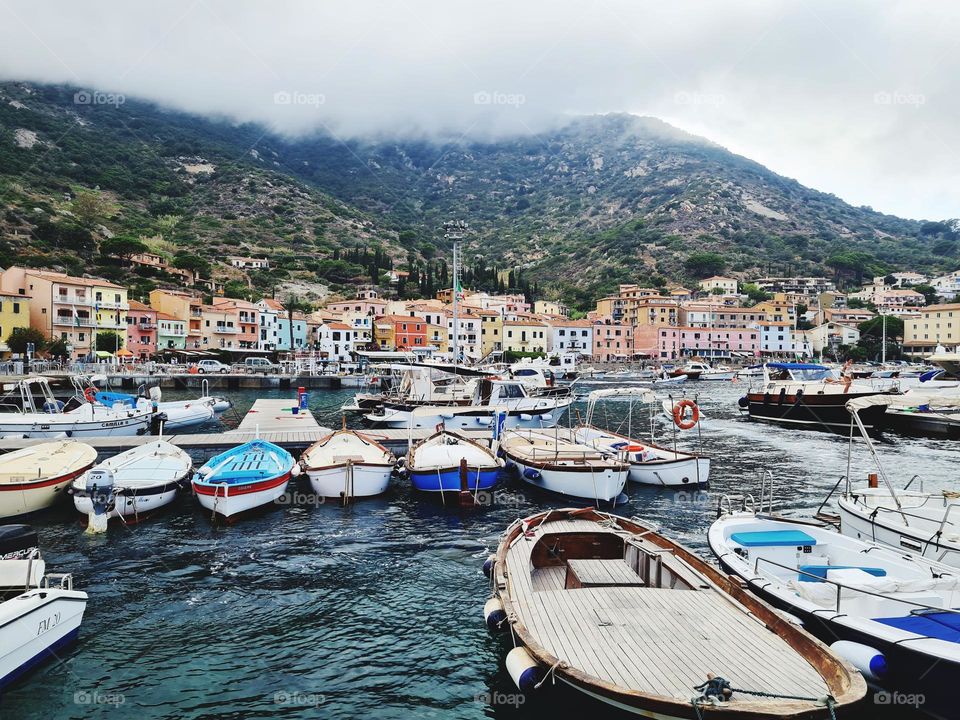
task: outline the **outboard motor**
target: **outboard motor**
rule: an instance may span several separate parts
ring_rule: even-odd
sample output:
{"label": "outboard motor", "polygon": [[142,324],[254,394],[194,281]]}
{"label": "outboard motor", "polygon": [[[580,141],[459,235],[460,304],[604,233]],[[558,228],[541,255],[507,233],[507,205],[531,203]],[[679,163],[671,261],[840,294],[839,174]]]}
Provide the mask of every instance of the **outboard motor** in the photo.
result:
{"label": "outboard motor", "polygon": [[115,507],[114,475],[111,470],[102,468],[90,470],[87,475],[85,491],[91,502],[91,509],[88,515],[87,533],[99,533],[106,532],[108,523],[109,514]]}
{"label": "outboard motor", "polygon": [[156,408],[161,400],[162,392],[160,386],[154,386],[149,388],[147,396],[152,402]]}
{"label": "outboard motor", "polygon": [[24,560],[29,558],[39,547],[37,532],[29,526],[21,524],[0,525],[0,560]]}

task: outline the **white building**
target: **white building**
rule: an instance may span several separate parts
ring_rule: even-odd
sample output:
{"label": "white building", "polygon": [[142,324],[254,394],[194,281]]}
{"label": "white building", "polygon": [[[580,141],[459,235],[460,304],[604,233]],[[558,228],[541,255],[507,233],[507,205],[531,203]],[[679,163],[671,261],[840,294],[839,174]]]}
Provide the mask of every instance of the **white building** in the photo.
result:
{"label": "white building", "polygon": [[860,331],[856,326],[832,322],[827,322],[806,331],[811,340],[813,353],[831,352],[841,345],[854,345],[860,340]]}
{"label": "white building", "polygon": [[960,293],[960,271],[956,271],[947,275],[934,278],[929,282],[936,290],[938,295],[945,300],[954,300]]}
{"label": "white building", "polygon": [[585,356],[591,356],[593,352],[593,324],[587,320],[552,320],[545,321],[548,326],[547,341],[547,352],[578,352]]}
{"label": "white building", "polygon": [[269,260],[262,258],[253,258],[232,256],[228,258],[229,263],[234,267],[242,269],[269,269],[270,265]]}
{"label": "white building", "polygon": [[257,302],[260,321],[258,350],[271,351],[276,350],[280,341],[280,315],[285,312],[283,305],[274,299],[266,298]]}
{"label": "white building", "polygon": [[702,280],[699,284],[704,291],[711,293],[717,289],[722,290],[724,295],[736,295],[738,291],[738,283],[736,279],[723,276],[713,276]]}
{"label": "white building", "polygon": [[315,341],[322,359],[339,362],[349,362],[352,358],[351,354],[358,342],[360,331],[352,326],[345,323],[328,320],[319,324],[316,329]]}
{"label": "white building", "polygon": [[792,323],[787,321],[762,321],[754,324],[760,331],[760,354],[781,356],[794,354],[795,348]]}
{"label": "white building", "polygon": [[823,292],[836,290],[835,284],[827,278],[819,277],[765,277],[757,279],[755,283],[759,289],[769,293],[778,293],[796,294],[808,297],[814,297]]}
{"label": "white building", "polygon": [[[458,331],[457,344],[457,352],[462,360],[478,360],[482,357],[481,320],[480,315],[459,315],[457,322]],[[450,351],[453,352],[454,330],[454,320],[451,316],[446,318]]]}

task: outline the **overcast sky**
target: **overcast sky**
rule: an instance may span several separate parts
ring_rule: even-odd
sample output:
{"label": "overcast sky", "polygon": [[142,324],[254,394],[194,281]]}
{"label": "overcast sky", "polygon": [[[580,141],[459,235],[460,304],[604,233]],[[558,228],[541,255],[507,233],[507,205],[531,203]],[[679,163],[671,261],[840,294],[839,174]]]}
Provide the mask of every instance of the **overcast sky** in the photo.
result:
{"label": "overcast sky", "polygon": [[418,132],[478,138],[537,131],[568,115],[622,111],[655,116],[721,144],[815,188],[834,193],[851,203],[914,218],[960,217],[960,2],[811,1],[703,2],[627,0],[388,1],[168,0],[161,2],[0,0],[0,78],[73,83],[94,91],[140,96],[187,110],[262,122],[291,135],[319,128],[345,136]]}

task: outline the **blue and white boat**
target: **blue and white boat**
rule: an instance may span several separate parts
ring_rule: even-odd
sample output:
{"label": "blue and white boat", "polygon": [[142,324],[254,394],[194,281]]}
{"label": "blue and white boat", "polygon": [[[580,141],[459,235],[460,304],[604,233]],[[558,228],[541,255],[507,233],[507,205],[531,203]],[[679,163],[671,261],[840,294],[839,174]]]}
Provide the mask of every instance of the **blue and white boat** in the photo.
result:
{"label": "blue and white boat", "polygon": [[[149,399],[157,412],[162,414],[165,431],[170,431],[200,425],[215,419],[217,412],[221,412],[230,406],[229,402],[210,396],[205,396],[192,400],[170,401],[161,401],[160,388],[151,388]],[[133,395],[113,391],[95,390],[92,398],[99,404],[111,408],[118,405],[135,408],[141,399]]]}
{"label": "blue and white boat", "polygon": [[960,675],[960,574],[955,568],[917,556],[839,534],[830,529],[802,522],[759,516],[751,512],[729,512],[713,522],[708,535],[709,545],[724,570],[742,578],[753,592],[788,613],[858,669],[871,681],[909,702],[911,697],[924,713],[941,718],[957,718],[956,682]]}
{"label": "blue and white boat", "polygon": [[36,532],[26,525],[2,525],[0,529],[0,691],[45,661],[59,658],[62,650],[77,639],[88,598],[86,593],[73,589],[72,575],[47,573],[45,563],[40,554]]}
{"label": "blue and white boat", "polygon": [[233,448],[211,458],[193,477],[192,486],[201,506],[229,520],[237,515],[274,502],[285,494],[289,481],[300,472],[291,454],[279,446],[258,438],[242,445]]}
{"label": "blue and white boat", "polygon": [[467,468],[466,489],[473,493],[492,489],[497,481],[502,462],[491,449],[451,431],[440,430],[413,447],[405,458],[405,468],[409,475],[414,488],[421,491],[457,493],[462,489],[461,478],[461,464],[465,459]]}

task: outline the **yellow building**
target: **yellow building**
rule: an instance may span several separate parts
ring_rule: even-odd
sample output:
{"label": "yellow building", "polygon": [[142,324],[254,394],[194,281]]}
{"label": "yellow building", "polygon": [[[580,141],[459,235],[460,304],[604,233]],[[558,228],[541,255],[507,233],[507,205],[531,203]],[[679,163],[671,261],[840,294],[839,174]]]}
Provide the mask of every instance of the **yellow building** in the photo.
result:
{"label": "yellow building", "polygon": [[546,353],[547,341],[546,337],[549,328],[541,322],[529,320],[503,321],[503,340],[502,347],[503,351],[538,353]]}
{"label": "yellow building", "polygon": [[444,354],[449,352],[450,346],[448,328],[445,326],[426,323],[427,341],[427,345],[435,347],[438,353]]}
{"label": "yellow building", "polygon": [[104,281],[95,280],[92,290],[96,328],[96,332],[106,331],[120,334],[120,346],[123,346],[127,327],[126,316],[129,310],[129,306],[126,288]]}
{"label": "yellow building", "polygon": [[491,352],[503,350],[503,318],[499,312],[480,310],[475,313],[481,317],[481,355],[484,357],[488,356]]}
{"label": "yellow building", "polygon": [[196,296],[185,292],[162,290],[153,290],[150,294],[150,307],[185,322],[187,335],[184,344],[187,349],[199,349],[202,344],[202,299]]}
{"label": "yellow building", "polygon": [[919,316],[908,316],[903,318],[904,326],[903,352],[913,355],[926,356],[934,353],[938,345],[943,345],[948,351],[960,344],[960,303],[927,306],[919,309]]}
{"label": "yellow building", "polygon": [[13,330],[17,328],[26,328],[30,327],[29,297],[16,294],[0,294],[0,352],[9,352],[9,348],[5,342]]}
{"label": "yellow building", "polygon": [[533,313],[540,315],[546,315],[567,317],[569,314],[569,309],[562,303],[544,300],[536,300],[534,302]]}

